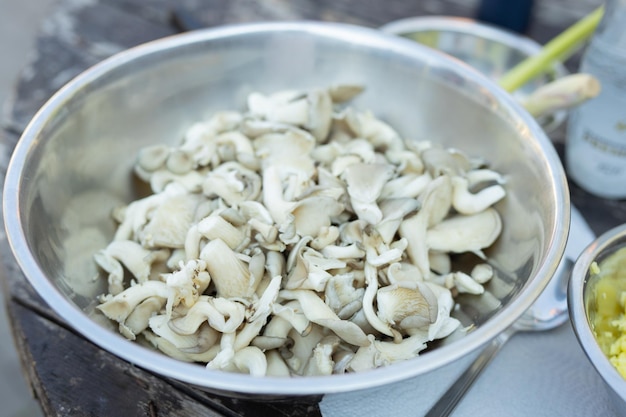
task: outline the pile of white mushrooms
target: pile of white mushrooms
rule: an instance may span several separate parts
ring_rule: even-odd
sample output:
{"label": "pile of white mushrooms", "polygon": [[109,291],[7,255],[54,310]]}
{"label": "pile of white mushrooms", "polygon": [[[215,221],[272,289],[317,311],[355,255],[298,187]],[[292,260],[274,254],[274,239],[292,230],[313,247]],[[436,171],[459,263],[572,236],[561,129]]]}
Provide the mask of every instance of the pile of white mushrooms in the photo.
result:
{"label": "pile of white mushrooms", "polygon": [[108,294],[100,296],[99,310],[119,325],[119,330],[127,339],[147,341],[166,354],[185,361],[205,363],[209,369],[275,376],[323,375],[366,370],[417,356],[429,341],[446,337],[461,326],[450,314],[457,293],[481,294],[493,271],[486,262],[479,262],[469,271],[452,270],[451,254],[472,252],[480,256],[501,234],[501,218],[492,205],[505,196],[503,176],[487,168],[484,161],[425,141],[404,141],[393,128],[367,111],[359,111],[345,103],[362,91],[361,86],[343,85],[324,89],[249,94],[247,112],[224,111],[191,126],[177,146],[155,145],[142,149],[136,161],[135,174],[150,184],[153,194],[115,210],[113,215],[119,226],[112,242],[94,258],[108,276]]}

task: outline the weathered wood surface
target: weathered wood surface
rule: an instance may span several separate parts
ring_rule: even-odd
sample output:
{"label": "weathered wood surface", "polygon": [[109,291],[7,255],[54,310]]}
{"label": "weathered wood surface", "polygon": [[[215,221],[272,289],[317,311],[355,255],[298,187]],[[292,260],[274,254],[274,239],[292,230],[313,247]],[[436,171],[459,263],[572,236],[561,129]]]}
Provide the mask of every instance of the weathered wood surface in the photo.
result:
{"label": "weathered wood surface", "polygon": [[[8,104],[0,140],[0,168],[5,172],[7,158],[29,120],[52,94],[78,73],[116,52],[150,40],[175,33],[180,29],[172,19],[174,10],[185,11],[204,26],[250,21],[304,19],[338,21],[375,27],[396,19],[419,15],[452,15],[472,17],[477,3],[471,0],[428,0],[420,1],[388,0],[262,0],[180,0],[121,0],[95,1],[61,0],[58,9],[43,25],[31,63],[22,73]],[[24,278],[2,239],[2,262],[9,314],[25,372],[46,416],[108,416],[112,415],[181,416],[319,416],[318,397],[273,404],[239,400],[208,394],[191,387],[153,375],[103,351],[77,334],[44,303]],[[542,43],[597,5],[598,1],[551,0],[537,3],[528,34]],[[600,233],[615,225],[626,222],[626,206],[623,201],[610,201],[591,196],[572,184],[572,200],[585,216],[596,233]],[[568,64],[574,69],[575,60]]]}

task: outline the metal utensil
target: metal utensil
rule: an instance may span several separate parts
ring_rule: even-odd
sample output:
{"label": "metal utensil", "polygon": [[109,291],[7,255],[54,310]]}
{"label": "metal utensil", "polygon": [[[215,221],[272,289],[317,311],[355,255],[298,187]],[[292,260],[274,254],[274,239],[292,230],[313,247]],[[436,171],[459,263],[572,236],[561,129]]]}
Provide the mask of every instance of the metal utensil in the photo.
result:
{"label": "metal utensil", "polygon": [[577,210],[572,206],[572,213],[570,233],[564,257],[554,276],[549,282],[544,290],[531,307],[514,323],[490,342],[471,364],[431,408],[425,417],[442,417],[449,416],[481,373],[513,335],[521,331],[542,331],[552,329],[561,325],[568,319],[567,286],[571,271],[580,248],[592,240],[594,236]]}

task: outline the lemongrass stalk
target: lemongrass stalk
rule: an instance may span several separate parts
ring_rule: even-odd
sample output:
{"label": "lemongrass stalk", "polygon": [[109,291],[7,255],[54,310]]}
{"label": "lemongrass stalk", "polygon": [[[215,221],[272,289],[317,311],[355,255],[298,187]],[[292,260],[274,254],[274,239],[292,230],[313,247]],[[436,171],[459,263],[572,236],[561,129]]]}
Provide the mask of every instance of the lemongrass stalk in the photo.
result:
{"label": "lemongrass stalk", "polygon": [[566,109],[577,106],[586,101],[597,96],[600,92],[601,88],[600,83],[594,76],[584,73],[577,73],[560,78],[550,83],[540,87],[527,97],[522,103],[528,112],[535,117],[539,117],[548,115],[560,110]]}
{"label": "lemongrass stalk", "polygon": [[556,60],[561,59],[577,47],[592,34],[600,21],[603,14],[603,7],[601,6],[554,38],[544,46],[539,54],[526,59],[507,72],[499,81],[500,86],[507,91],[512,92],[516,90],[532,78],[545,71]]}

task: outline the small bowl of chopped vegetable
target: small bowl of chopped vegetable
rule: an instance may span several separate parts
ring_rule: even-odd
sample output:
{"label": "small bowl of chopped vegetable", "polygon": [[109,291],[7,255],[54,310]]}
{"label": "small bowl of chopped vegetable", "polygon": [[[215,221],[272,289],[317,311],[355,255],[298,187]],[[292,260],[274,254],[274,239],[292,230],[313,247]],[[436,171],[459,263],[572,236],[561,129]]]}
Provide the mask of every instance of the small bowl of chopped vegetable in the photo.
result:
{"label": "small bowl of chopped vegetable", "polygon": [[596,370],[605,382],[616,410],[622,416],[626,411],[626,225],[620,225],[604,233],[588,246],[579,257],[572,272],[568,290],[568,300],[571,321],[580,345]]}
{"label": "small bowl of chopped vegetable", "polygon": [[208,390],[231,394],[279,397],[353,391],[424,376],[430,384],[439,368],[456,363],[506,329],[530,306],[557,269],[565,247],[570,212],[567,182],[556,152],[536,121],[511,97],[478,72],[422,45],[366,27],[318,22],[273,22],[220,27],[169,37],[122,52],[84,72],[58,92],[35,116],[17,145],[6,176],[3,201],[8,240],[25,275],[47,303],[76,330],[101,347],[143,368]]}

